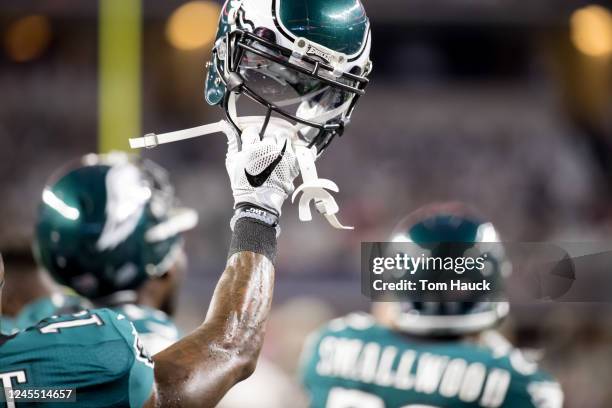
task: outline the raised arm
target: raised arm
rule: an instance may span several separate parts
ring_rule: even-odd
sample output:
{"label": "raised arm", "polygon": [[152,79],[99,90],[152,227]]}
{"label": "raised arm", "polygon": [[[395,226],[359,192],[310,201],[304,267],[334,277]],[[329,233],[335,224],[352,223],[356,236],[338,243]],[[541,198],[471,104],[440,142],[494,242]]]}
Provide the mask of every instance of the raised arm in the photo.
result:
{"label": "raised arm", "polygon": [[[254,370],[263,341],[266,321],[270,310],[274,283],[274,262],[277,237],[279,232],[278,221],[282,204],[293,188],[293,180],[297,175],[297,165],[294,153],[283,151],[284,144],[273,139],[248,138],[243,136],[242,151],[238,152],[231,144],[226,163],[234,194],[236,211],[231,223],[233,232],[227,264],[216,288],[204,323],[192,333],[170,347],[154,356],[155,372],[155,389],[146,407],[213,407],[234,384],[248,377]],[[272,167],[271,175],[261,184],[255,187],[247,180],[246,173],[257,174],[262,168],[262,162],[272,163],[277,156],[287,162]]]}
{"label": "raised arm", "polygon": [[271,305],[274,277],[274,268],[272,262],[263,255],[252,252],[238,252],[231,256],[216,288],[205,322],[192,333],[176,344],[154,356],[155,367],[156,397],[158,406],[203,407],[213,407],[234,384],[246,378],[253,372],[263,341],[266,321]]}

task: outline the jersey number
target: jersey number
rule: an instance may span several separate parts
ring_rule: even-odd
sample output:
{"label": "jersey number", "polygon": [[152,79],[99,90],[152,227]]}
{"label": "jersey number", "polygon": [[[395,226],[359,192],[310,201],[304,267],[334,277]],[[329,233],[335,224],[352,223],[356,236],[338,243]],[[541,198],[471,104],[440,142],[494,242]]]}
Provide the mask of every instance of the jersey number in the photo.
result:
{"label": "jersey number", "polygon": [[82,312],[72,315],[77,319],[73,320],[51,323],[39,328],[39,331],[44,334],[59,333],[61,329],[63,329],[93,325],[101,326],[103,323],[101,319],[95,313],[86,318],[82,318],[83,315]]}
{"label": "jersey number", "polygon": [[[330,390],[327,401],[326,408],[385,408],[384,401],[376,395],[357,390],[335,387]],[[410,404],[399,408],[436,408],[436,407],[428,405]]]}

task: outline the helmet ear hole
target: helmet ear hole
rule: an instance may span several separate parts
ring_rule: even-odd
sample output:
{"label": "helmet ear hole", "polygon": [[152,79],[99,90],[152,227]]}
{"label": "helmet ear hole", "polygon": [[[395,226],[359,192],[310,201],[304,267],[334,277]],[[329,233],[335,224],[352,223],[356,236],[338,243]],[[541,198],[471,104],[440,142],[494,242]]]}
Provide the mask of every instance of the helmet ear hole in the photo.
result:
{"label": "helmet ear hole", "polygon": [[272,43],[276,43],[276,35],[273,31],[268,28],[264,27],[259,27],[254,30],[254,34],[262,38],[267,41]]}

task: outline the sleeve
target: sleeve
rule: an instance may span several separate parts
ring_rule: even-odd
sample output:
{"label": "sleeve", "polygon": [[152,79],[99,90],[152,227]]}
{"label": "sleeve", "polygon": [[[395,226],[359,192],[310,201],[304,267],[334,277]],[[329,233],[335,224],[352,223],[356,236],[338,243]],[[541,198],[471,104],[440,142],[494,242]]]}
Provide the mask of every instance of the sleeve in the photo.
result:
{"label": "sleeve", "polygon": [[146,350],[152,355],[154,355],[173,344],[181,338],[178,330],[174,324],[170,321],[156,321],[151,319],[149,320],[134,322],[135,327]]}
{"label": "sleeve", "polygon": [[181,333],[171,319],[164,313],[158,310],[135,305],[125,305],[120,309],[115,311],[119,313],[123,314],[132,322],[146,350],[152,355],[154,355],[173,344],[180,339]]}
{"label": "sleeve", "polygon": [[113,314],[116,316],[113,322],[132,351],[133,355],[133,359],[129,373],[129,396],[130,406],[134,408],[143,406],[152,393],[154,380],[153,361],[143,345],[133,324],[124,316],[120,314]]}

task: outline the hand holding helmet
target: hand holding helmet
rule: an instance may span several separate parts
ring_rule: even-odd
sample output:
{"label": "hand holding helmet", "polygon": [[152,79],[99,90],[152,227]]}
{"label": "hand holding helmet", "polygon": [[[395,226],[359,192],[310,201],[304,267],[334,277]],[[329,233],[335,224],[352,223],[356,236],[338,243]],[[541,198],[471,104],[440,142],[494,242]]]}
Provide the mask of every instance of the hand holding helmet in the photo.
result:
{"label": "hand holding helmet", "polygon": [[258,129],[254,127],[247,127],[242,134],[242,145],[240,150],[238,146],[237,139],[232,136],[228,137],[228,150],[226,158],[226,167],[231,184],[234,200],[235,208],[247,204],[254,205],[280,217],[282,204],[294,189],[293,182],[299,173],[296,157],[290,140],[281,132],[266,135],[262,140],[259,135]]}
{"label": "hand holding helmet", "polygon": [[[224,132],[239,152],[250,131],[262,137],[284,131],[288,150],[298,157],[298,166],[305,182],[297,191],[303,194],[300,200],[300,220],[310,221],[310,203],[314,202],[316,209],[336,228],[344,228],[335,217],[339,208],[330,192],[338,192],[338,188],[332,181],[318,178],[315,161],[332,142],[342,134],[360,97],[365,93],[372,67],[370,59],[371,35],[369,20],[360,0],[349,0],[335,4],[333,10],[320,6],[319,2],[266,0],[255,2],[228,0],[223,7],[206,81],[205,98],[210,105],[220,106],[226,115],[224,121],[181,131],[130,139],[133,148],[152,147],[166,143],[218,132]],[[280,214],[280,203],[285,199],[281,196],[257,197],[249,191],[238,173],[230,172],[236,203],[242,200],[259,200],[265,209]],[[287,188],[281,187],[279,191],[290,192]],[[233,165],[238,160],[232,159],[229,163]],[[280,153],[282,144],[276,152]]]}

